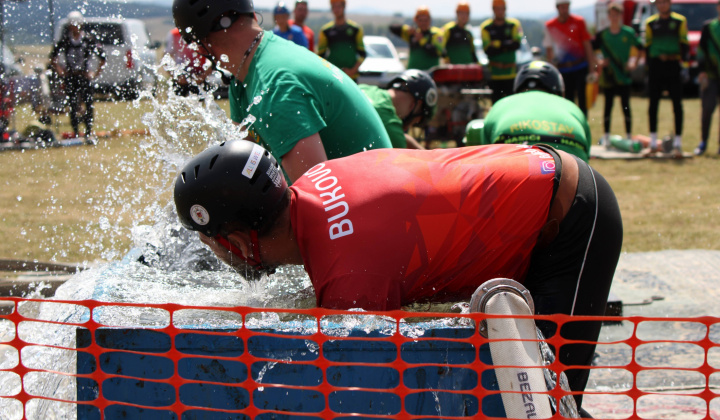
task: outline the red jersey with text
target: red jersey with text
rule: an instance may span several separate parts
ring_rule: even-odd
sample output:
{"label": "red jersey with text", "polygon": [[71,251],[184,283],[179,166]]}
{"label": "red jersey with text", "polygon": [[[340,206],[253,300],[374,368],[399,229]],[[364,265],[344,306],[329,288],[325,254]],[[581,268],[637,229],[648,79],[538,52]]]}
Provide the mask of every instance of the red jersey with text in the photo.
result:
{"label": "red jersey with text", "polygon": [[469,298],[476,288],[486,280],[502,276],[523,281],[540,230],[547,220],[552,193],[555,168],[553,157],[540,150],[521,145],[493,145],[458,149],[423,151],[400,149],[374,150],[319,164],[307,172],[292,185],[291,215],[293,225],[305,266],[316,292],[318,306],[343,309],[391,310],[416,301]]}

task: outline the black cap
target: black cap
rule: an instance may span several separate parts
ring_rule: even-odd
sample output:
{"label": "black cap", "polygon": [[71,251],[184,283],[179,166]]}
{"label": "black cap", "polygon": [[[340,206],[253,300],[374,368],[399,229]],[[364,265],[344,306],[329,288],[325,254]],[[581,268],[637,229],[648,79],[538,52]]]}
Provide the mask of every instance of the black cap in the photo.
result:
{"label": "black cap", "polygon": [[532,61],[520,69],[516,76],[514,84],[514,93],[521,92],[527,90],[540,90],[561,96],[564,96],[565,87],[562,76],[558,70],[550,63],[543,61]]}
{"label": "black cap", "polygon": [[410,93],[416,99],[422,101],[422,120],[419,124],[421,125],[431,119],[434,115],[436,110],[438,99],[438,93],[436,84],[430,75],[423,71],[412,69],[406,71],[391,81],[389,87],[395,89]]}
{"label": "black cap", "polygon": [[184,40],[189,44],[204,39],[211,31],[211,29],[218,19],[224,14],[232,12],[239,14],[254,14],[254,5],[252,0],[174,0],[172,9],[175,25],[179,30]]}
{"label": "black cap", "polygon": [[225,224],[231,222],[239,222],[251,229],[259,231],[266,227],[270,217],[276,214],[288,187],[284,177],[277,162],[269,152],[259,145],[245,140],[232,140],[209,148],[185,163],[175,182],[174,195],[177,213],[182,224],[188,229],[200,232],[211,237],[216,236]]}

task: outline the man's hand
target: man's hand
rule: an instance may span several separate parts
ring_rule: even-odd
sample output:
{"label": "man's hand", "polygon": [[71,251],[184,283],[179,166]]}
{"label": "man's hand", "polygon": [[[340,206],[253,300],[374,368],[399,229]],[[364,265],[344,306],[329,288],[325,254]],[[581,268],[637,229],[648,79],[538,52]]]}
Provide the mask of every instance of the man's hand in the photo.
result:
{"label": "man's hand", "polygon": [[344,67],[342,69],[348,76],[352,78],[354,76],[358,73],[357,69]]}
{"label": "man's hand", "polygon": [[698,83],[701,91],[703,91],[707,88],[708,84],[708,79],[707,72],[700,72],[698,75]]}

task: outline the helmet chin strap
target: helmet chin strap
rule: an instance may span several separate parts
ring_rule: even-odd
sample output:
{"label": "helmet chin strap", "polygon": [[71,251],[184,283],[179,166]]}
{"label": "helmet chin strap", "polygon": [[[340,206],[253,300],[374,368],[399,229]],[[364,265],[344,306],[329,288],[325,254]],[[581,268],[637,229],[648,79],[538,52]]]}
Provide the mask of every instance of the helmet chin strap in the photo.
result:
{"label": "helmet chin strap", "polygon": [[236,256],[240,258],[256,270],[261,271],[267,269],[262,264],[260,257],[258,234],[256,230],[251,230],[250,232],[252,252],[252,258],[246,258],[238,248],[231,244],[229,240],[221,235],[217,235],[215,238],[220,244],[231,252]]}

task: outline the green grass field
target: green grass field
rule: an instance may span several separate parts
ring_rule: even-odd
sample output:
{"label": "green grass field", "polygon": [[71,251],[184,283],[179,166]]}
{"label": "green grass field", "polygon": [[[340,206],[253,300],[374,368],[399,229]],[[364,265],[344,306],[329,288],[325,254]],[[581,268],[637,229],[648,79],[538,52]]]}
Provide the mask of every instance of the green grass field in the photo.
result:
{"label": "green grass field", "polygon": [[[135,225],[152,224],[157,212],[168,211],[173,174],[167,172],[148,153],[157,147],[152,137],[127,137],[104,138],[98,145],[22,152],[0,152],[0,258],[27,259],[68,262],[104,260],[118,258],[132,246],[131,229]],[[624,252],[634,252],[673,249],[720,249],[720,162],[718,158],[717,125],[715,121],[708,156],[680,161],[669,160],[593,161],[593,165],[607,178],[617,194],[623,215],[625,233]],[[97,102],[96,130],[142,129],[141,116],[152,109],[149,100],[136,104],[125,102]],[[691,150],[699,143],[699,100],[686,99],[684,149]],[[634,133],[647,133],[647,100],[633,97]],[[668,134],[672,129],[672,109],[668,100],[661,103],[660,134]],[[602,96],[589,115],[594,138],[601,134]],[[14,124],[21,129],[33,118],[26,106],[19,108]],[[614,133],[623,133],[622,116],[617,103],[613,120]],[[58,117],[57,131],[69,131],[68,118]],[[227,102],[220,101],[221,107],[227,111]]]}

